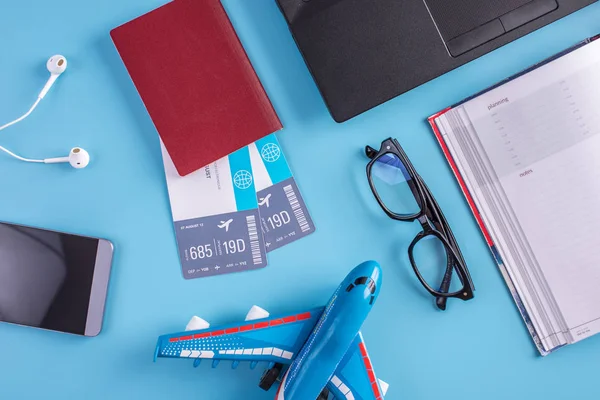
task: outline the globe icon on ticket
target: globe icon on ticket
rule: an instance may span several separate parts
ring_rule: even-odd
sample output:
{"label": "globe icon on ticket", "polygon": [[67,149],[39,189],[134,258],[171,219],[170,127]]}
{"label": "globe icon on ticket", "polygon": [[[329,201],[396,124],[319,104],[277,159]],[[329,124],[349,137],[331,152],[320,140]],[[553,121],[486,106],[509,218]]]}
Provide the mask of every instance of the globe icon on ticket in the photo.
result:
{"label": "globe icon on ticket", "polygon": [[280,147],[273,143],[268,143],[262,147],[261,151],[261,155],[263,159],[267,162],[273,162],[277,161],[280,157],[281,156],[281,152]]}
{"label": "globe icon on ticket", "polygon": [[233,181],[236,187],[240,189],[248,189],[252,184],[253,179],[251,173],[245,170],[240,170],[234,174]]}

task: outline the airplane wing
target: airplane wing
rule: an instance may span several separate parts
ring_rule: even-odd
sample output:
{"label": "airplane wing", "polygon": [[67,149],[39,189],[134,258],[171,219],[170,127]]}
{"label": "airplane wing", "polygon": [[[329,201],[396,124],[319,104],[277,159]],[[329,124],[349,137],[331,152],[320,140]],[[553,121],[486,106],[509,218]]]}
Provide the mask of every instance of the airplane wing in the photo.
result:
{"label": "airplane wing", "polygon": [[159,336],[154,358],[160,357],[175,358],[202,359],[242,361],[258,362],[263,361],[285,364],[290,364],[307,339],[323,312],[324,307],[297,314],[287,315],[247,321],[240,324],[228,325],[201,330],[183,332]]}
{"label": "airplane wing", "polygon": [[359,332],[354,341],[345,355],[327,386],[327,387],[337,400],[376,400],[383,399],[388,387],[387,383],[377,379],[371,362],[361,333]]}

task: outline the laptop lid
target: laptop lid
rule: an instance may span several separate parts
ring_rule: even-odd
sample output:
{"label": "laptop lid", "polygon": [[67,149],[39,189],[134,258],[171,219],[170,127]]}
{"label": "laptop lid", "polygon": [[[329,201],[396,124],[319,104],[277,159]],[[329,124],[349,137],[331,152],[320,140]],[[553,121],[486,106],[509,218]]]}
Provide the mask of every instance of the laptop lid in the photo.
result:
{"label": "laptop lid", "polygon": [[334,119],[338,122],[342,122],[547,24],[596,1],[591,0],[348,0],[277,0],[300,50]]}

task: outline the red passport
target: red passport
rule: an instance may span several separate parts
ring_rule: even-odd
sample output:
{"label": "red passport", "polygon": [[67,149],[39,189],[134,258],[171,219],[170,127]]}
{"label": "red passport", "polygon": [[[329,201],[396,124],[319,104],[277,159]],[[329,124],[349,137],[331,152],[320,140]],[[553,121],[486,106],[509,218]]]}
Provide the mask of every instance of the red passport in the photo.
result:
{"label": "red passport", "polygon": [[160,136],[180,175],[186,175],[283,127],[244,50],[226,13],[219,0],[178,0],[165,5],[112,30],[111,37],[158,131]]}

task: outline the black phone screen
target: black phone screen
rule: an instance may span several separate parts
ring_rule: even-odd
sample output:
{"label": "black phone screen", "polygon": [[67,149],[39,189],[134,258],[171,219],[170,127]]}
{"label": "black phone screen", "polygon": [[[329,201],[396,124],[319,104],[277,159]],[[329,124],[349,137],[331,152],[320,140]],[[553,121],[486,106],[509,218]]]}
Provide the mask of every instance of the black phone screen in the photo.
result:
{"label": "black phone screen", "polygon": [[99,239],[68,234],[0,222],[0,321],[83,335],[85,332],[97,254]]}

